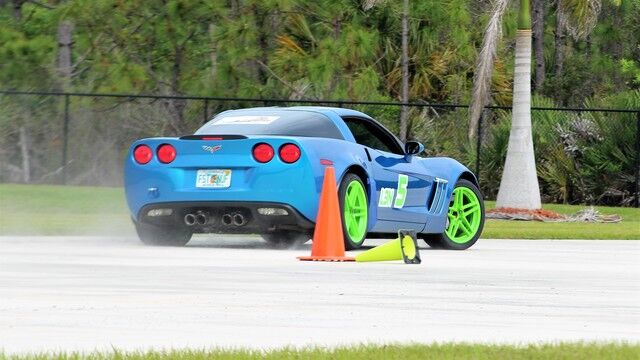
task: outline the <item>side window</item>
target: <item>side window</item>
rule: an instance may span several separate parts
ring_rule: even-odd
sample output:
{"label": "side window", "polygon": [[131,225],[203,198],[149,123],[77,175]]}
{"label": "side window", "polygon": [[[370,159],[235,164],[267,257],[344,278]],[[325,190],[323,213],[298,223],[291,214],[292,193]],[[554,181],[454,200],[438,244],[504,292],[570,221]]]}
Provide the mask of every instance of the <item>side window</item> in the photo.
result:
{"label": "side window", "polygon": [[352,133],[357,143],[371,148],[383,151],[402,155],[403,151],[394,139],[389,135],[372,123],[368,121],[355,118],[343,118]]}

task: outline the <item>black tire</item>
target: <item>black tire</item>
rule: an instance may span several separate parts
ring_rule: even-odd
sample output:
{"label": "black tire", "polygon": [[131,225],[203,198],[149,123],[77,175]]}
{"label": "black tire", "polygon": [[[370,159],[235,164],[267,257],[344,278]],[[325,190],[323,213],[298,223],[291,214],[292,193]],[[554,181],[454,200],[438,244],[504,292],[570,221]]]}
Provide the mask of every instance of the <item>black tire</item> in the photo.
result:
{"label": "black tire", "polygon": [[277,248],[289,248],[304,244],[311,238],[311,235],[304,233],[293,231],[275,231],[277,232],[263,234],[261,235],[264,240],[271,246]]}
{"label": "black tire", "polygon": [[135,227],[139,238],[144,244],[154,246],[173,246],[180,247],[186,245],[190,240],[192,236],[192,232],[188,229],[184,228],[167,227],[163,227],[142,223],[134,222]]}
{"label": "black tire", "polygon": [[480,205],[481,216],[478,229],[472,239],[464,243],[458,243],[451,241],[446,233],[438,234],[420,234],[420,236],[429,246],[433,248],[455,250],[463,250],[467,249],[476,243],[482,232],[485,219],[485,210],[482,195],[475,184],[465,179],[461,179],[456,182],[455,188],[461,187],[465,187],[473,191],[478,198]]}
{"label": "black tire", "polygon": [[346,227],[344,216],[344,204],[346,193],[348,186],[352,181],[356,181],[360,183],[365,191],[365,195],[367,206],[367,213],[368,211],[369,199],[367,194],[366,189],[362,180],[359,176],[352,173],[347,173],[343,178],[340,184],[338,191],[338,195],[340,207],[340,213],[342,221],[343,234],[345,246],[345,250],[354,250],[360,248],[363,244],[366,237],[366,233],[359,239],[351,239]]}

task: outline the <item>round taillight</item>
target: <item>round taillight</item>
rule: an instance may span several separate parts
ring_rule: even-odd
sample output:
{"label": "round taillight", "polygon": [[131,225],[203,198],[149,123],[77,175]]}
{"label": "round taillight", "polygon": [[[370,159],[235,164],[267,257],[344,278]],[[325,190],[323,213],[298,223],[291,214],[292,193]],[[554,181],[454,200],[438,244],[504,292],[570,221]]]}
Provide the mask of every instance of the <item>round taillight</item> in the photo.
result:
{"label": "round taillight", "polygon": [[297,161],[300,157],[301,156],[301,152],[299,147],[293,144],[285,144],[280,148],[279,153],[281,160],[286,163],[293,163]]}
{"label": "round taillight", "polygon": [[170,163],[175,159],[177,154],[175,149],[172,145],[168,144],[162,144],[157,150],[157,154],[159,161],[166,164]]}
{"label": "round taillight", "polygon": [[153,153],[150,147],[146,145],[138,145],[134,150],[133,155],[136,162],[140,164],[146,164],[150,162],[153,156]]}
{"label": "round taillight", "polygon": [[261,143],[256,145],[253,149],[253,156],[257,162],[266,163],[273,159],[275,153],[273,147],[268,144],[264,143]]}

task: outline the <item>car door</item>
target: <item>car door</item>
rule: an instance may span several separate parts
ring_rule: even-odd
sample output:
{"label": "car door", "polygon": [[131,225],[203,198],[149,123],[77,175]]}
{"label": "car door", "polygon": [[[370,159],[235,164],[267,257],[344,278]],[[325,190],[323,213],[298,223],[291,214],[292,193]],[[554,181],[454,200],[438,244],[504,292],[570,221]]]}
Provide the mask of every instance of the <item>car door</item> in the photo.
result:
{"label": "car door", "polygon": [[425,170],[423,165],[418,162],[419,158],[415,156],[406,156],[401,142],[381,125],[371,119],[356,117],[342,117],[351,131],[357,143],[365,146],[372,167],[376,185],[376,196],[372,197],[378,206],[377,212],[379,220],[425,224],[427,216],[427,201],[433,181],[430,177],[424,175]]}

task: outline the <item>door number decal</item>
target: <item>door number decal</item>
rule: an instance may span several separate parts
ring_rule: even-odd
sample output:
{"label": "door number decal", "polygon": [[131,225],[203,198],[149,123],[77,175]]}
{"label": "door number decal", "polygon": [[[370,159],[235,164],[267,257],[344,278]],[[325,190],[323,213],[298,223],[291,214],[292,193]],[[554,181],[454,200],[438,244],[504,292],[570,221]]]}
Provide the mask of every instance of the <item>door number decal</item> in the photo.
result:
{"label": "door number decal", "polygon": [[398,180],[397,195],[396,193],[396,189],[390,188],[381,188],[379,202],[378,206],[385,208],[392,208],[392,204],[394,208],[402,208],[404,205],[406,200],[408,183],[408,176],[403,174],[398,175]]}
{"label": "door number decal", "polygon": [[407,192],[408,180],[408,176],[406,175],[400,174],[398,180],[398,188],[397,193],[394,204],[394,208],[401,208],[404,206],[406,198]]}
{"label": "door number decal", "polygon": [[382,188],[380,192],[379,204],[377,205],[380,207],[386,208],[390,208],[392,204],[395,193],[395,189],[391,188]]}

